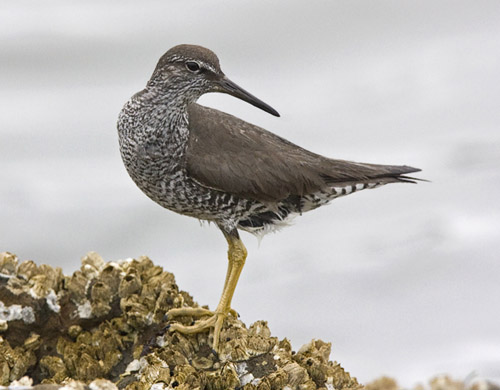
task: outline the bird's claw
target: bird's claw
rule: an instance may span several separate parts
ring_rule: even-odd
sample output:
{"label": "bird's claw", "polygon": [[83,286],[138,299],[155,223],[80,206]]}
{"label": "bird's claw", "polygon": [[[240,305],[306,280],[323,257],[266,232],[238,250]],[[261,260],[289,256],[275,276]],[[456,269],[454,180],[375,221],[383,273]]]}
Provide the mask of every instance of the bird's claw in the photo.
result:
{"label": "bird's claw", "polygon": [[236,318],[240,315],[235,310],[229,309],[224,312],[215,312],[202,308],[187,308],[179,308],[171,309],[167,314],[169,319],[178,316],[200,316],[198,317],[210,316],[207,318],[201,319],[197,321],[192,325],[185,325],[178,323],[170,324],[168,330],[171,332],[177,331],[183,334],[193,334],[202,332],[207,329],[214,328],[213,337],[214,337],[213,346],[214,351],[217,352],[218,350],[219,339],[223,323],[228,314]]}
{"label": "bird's claw", "polygon": [[[184,316],[202,317],[203,316],[213,316],[217,313],[206,308],[197,307],[184,307],[180,308],[175,308],[171,309],[164,315],[163,320],[168,321],[175,317]],[[240,316],[238,312],[231,308],[229,308],[227,314],[228,314],[235,318],[239,318]]]}

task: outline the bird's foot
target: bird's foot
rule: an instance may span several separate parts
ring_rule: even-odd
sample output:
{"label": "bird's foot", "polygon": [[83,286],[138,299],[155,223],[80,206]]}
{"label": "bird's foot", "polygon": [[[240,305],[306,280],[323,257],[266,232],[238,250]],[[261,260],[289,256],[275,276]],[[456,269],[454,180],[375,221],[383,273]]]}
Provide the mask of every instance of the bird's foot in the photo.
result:
{"label": "bird's foot", "polygon": [[213,339],[213,349],[218,352],[219,339],[223,323],[228,314],[237,318],[238,314],[235,310],[229,309],[222,311],[218,311],[214,312],[210,310],[202,308],[197,308],[187,307],[185,308],[176,308],[172,309],[167,312],[167,318],[170,319],[174,317],[181,316],[208,317],[197,321],[192,325],[183,325],[179,323],[174,323],[170,325],[169,330],[170,332],[177,331],[183,334],[194,334],[199,333],[211,328],[214,328]]}
{"label": "bird's foot", "polygon": [[[205,316],[213,316],[217,313],[206,308],[196,307],[198,308],[190,307],[184,307],[180,308],[174,308],[169,310],[166,314],[167,319],[169,320],[172,318],[182,316],[202,317]],[[234,309],[230,308],[227,313],[228,314],[238,319],[239,315]]]}

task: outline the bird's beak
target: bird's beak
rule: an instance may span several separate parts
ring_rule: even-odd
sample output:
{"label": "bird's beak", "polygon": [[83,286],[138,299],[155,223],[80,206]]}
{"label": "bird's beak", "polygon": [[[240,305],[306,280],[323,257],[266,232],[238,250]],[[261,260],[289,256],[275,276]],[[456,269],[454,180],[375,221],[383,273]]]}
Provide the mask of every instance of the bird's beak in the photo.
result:
{"label": "bird's beak", "polygon": [[270,106],[248,92],[229,79],[225,75],[217,82],[218,86],[217,91],[229,94],[244,101],[273,115],[278,117],[280,116],[278,112]]}

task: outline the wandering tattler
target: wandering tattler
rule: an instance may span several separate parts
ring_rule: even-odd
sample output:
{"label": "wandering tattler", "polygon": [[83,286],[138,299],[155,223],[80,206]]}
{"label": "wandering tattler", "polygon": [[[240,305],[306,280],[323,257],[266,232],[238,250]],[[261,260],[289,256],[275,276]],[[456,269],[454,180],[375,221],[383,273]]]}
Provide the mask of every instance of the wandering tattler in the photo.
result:
{"label": "wandering tattler", "polygon": [[397,182],[415,182],[413,178],[404,175],[421,170],[408,166],[374,165],[327,158],[304,149],[270,132],[223,112],[196,104],[197,99],[205,93],[214,92],[226,93],[243,100],[275,116],[280,116],[274,109],[237,85],[225,76],[214,53],[203,47],[183,44],[171,48],[160,59],[145,89],[135,94],[124,106],[118,120],[119,141],[122,158],[130,177],[146,195],[162,206],[175,212],[216,223],[228,242],[228,267],[221,299],[215,311],[202,308],[181,307],[170,310],[167,314],[168,319],[185,315],[203,318],[189,327],[174,322],[169,330],[185,333],[196,333],[214,327],[213,346],[217,352],[221,329],[226,315],[236,313],[231,308],[231,300],[247,255],[246,249],[239,237],[238,229],[257,234],[269,232],[284,224],[291,217],[324,205],[333,199],[365,189]]}

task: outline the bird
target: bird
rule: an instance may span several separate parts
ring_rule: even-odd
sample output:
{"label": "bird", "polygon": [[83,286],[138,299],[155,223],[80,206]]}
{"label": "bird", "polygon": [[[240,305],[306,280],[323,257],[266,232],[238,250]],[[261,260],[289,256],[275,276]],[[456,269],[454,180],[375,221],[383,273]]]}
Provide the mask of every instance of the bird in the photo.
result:
{"label": "bird", "polygon": [[[217,92],[232,95],[276,117],[280,116],[276,110],[229,79],[221,69],[218,57],[213,51],[197,45],[181,44],[170,48],[159,60],[145,88],[131,97],[120,112],[117,125],[121,157],[128,173],[137,186],[151,199],[165,208],[184,215],[215,223],[222,232],[228,244],[228,266],[220,301],[214,311],[200,307],[182,307],[170,309],[165,316],[172,321],[169,330],[187,334],[194,334],[206,331],[212,332],[212,347],[216,352],[219,347],[221,330],[228,315],[237,315],[231,304],[235,289],[247,257],[247,251],[239,235],[239,230],[261,235],[280,229],[293,217],[325,205],[334,199],[366,189],[371,189],[390,183],[416,183],[416,178],[407,175],[421,170],[407,165],[386,165],[362,163],[329,158],[316,154],[264,129],[224,112],[195,103],[203,94]],[[200,318],[190,326],[172,320],[180,316]]]}

